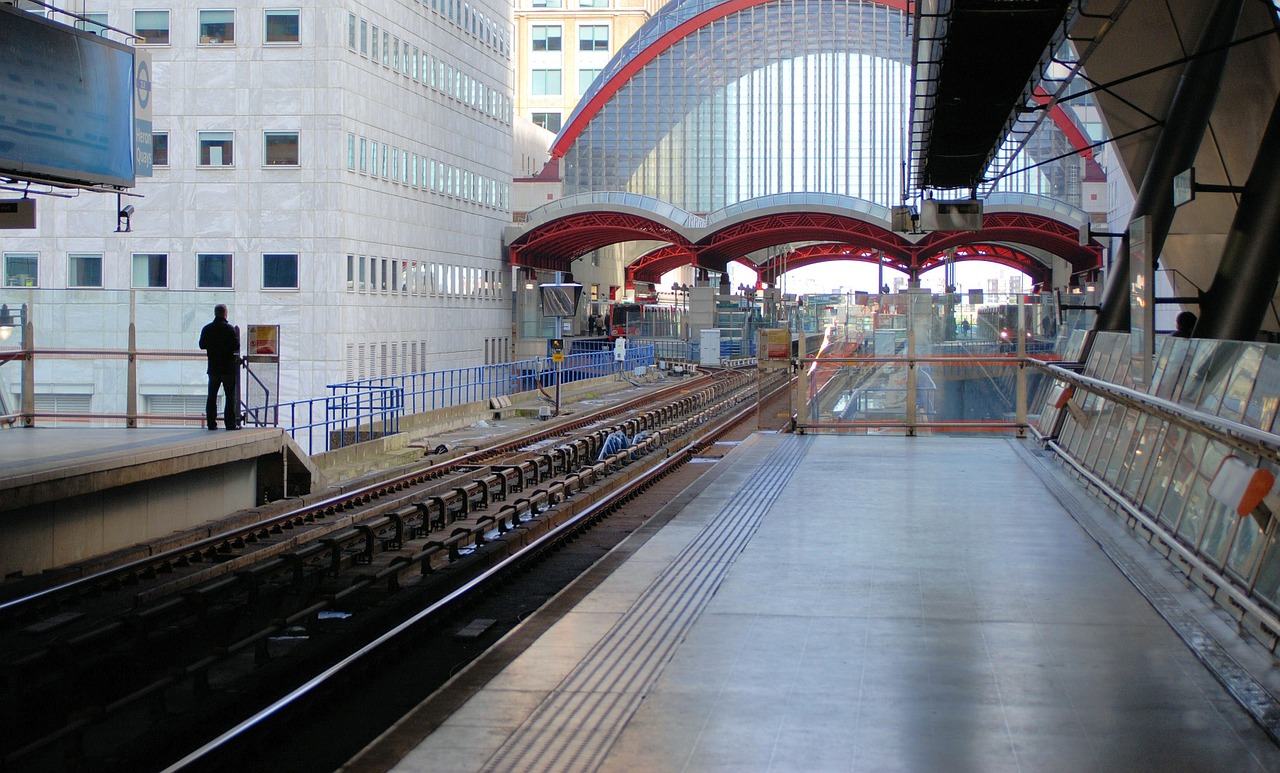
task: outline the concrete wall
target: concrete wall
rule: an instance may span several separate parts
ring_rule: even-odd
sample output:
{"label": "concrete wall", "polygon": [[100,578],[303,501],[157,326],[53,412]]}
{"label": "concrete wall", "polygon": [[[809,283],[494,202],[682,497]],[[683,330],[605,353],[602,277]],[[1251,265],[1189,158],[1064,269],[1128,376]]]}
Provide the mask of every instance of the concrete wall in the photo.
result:
{"label": "concrete wall", "polygon": [[190,471],[6,512],[0,518],[0,572],[7,576],[20,572],[28,575],[83,560],[202,524],[238,510],[253,507],[258,484],[256,459],[246,459]]}

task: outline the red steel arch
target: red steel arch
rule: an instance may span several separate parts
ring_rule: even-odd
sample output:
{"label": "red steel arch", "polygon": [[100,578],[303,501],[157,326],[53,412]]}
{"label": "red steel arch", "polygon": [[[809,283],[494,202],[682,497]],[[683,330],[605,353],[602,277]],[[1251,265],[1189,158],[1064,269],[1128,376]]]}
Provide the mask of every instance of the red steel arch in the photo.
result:
{"label": "red steel arch", "polygon": [[600,211],[574,214],[545,223],[524,234],[508,247],[512,265],[570,272],[570,264],[573,260],[599,248],[627,241],[650,240],[670,242],[677,245],[688,245],[686,238],[670,227],[646,217],[624,212]]}

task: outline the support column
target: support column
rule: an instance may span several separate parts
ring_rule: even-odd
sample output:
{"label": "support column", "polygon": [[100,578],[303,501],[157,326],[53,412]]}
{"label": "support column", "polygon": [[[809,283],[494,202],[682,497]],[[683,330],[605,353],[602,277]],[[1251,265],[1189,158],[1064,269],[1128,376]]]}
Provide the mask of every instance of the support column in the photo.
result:
{"label": "support column", "polygon": [[1277,100],[1264,133],[1212,283],[1202,297],[1200,317],[1193,333],[1193,337],[1237,340],[1255,340],[1280,280],[1280,177],[1275,170],[1280,168],[1280,100]]}
{"label": "support column", "polygon": [[[1197,153],[1220,89],[1224,68],[1244,0],[1219,0],[1203,30],[1196,49],[1197,55],[1189,61],[1180,79],[1138,193],[1131,217],[1149,216],[1151,226],[1147,236],[1149,253],[1158,259],[1174,215],[1172,186],[1174,177],[1191,166]],[[1095,329],[1107,331],[1127,331],[1129,327],[1129,238],[1125,235],[1110,268]],[[1202,53],[1217,48],[1211,55]]]}

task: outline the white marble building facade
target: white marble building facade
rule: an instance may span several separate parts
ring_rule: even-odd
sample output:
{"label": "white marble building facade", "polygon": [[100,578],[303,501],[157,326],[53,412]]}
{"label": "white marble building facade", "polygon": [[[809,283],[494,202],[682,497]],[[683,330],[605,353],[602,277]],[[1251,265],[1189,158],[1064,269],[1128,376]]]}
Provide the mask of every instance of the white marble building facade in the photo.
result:
{"label": "white marble building facade", "polygon": [[[511,219],[512,143],[511,11],[509,4],[482,0],[377,0],[343,3],[148,2],[118,3],[90,0],[69,9],[146,38],[137,45],[152,56],[157,161],[152,178],[139,177],[128,232],[118,232],[116,197],[84,192],[73,198],[40,197],[37,230],[0,232],[0,302],[30,307],[37,347],[121,349],[129,318],[138,321],[138,348],[192,350],[215,302],[227,302],[234,323],[280,325],[281,401],[324,396],[329,383],[504,361],[511,346],[511,287],[500,235]],[[43,358],[37,370],[37,401],[69,394],[95,412],[121,411],[121,367],[108,359]],[[150,412],[204,404],[202,362],[153,361],[139,371],[140,410]],[[14,385],[17,367],[0,368],[0,379]]]}

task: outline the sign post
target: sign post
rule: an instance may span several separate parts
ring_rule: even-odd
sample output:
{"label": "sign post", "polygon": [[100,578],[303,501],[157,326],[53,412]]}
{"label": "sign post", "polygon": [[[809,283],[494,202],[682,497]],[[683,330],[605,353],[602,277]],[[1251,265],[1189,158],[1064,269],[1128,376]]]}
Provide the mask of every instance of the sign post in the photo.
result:
{"label": "sign post", "polygon": [[[278,426],[277,408],[273,407],[272,396],[279,395],[280,325],[249,324],[247,328],[247,354],[245,358],[247,377],[245,381],[244,403],[257,426]],[[273,405],[278,405],[278,396]]]}
{"label": "sign post", "polygon": [[[557,282],[540,285],[543,315],[555,318],[555,333],[563,336],[564,319],[575,316],[583,285],[576,283],[563,283]],[[548,340],[549,351],[554,365],[555,381],[555,415],[559,415],[560,409],[561,383],[564,343],[562,338],[553,338]]]}

